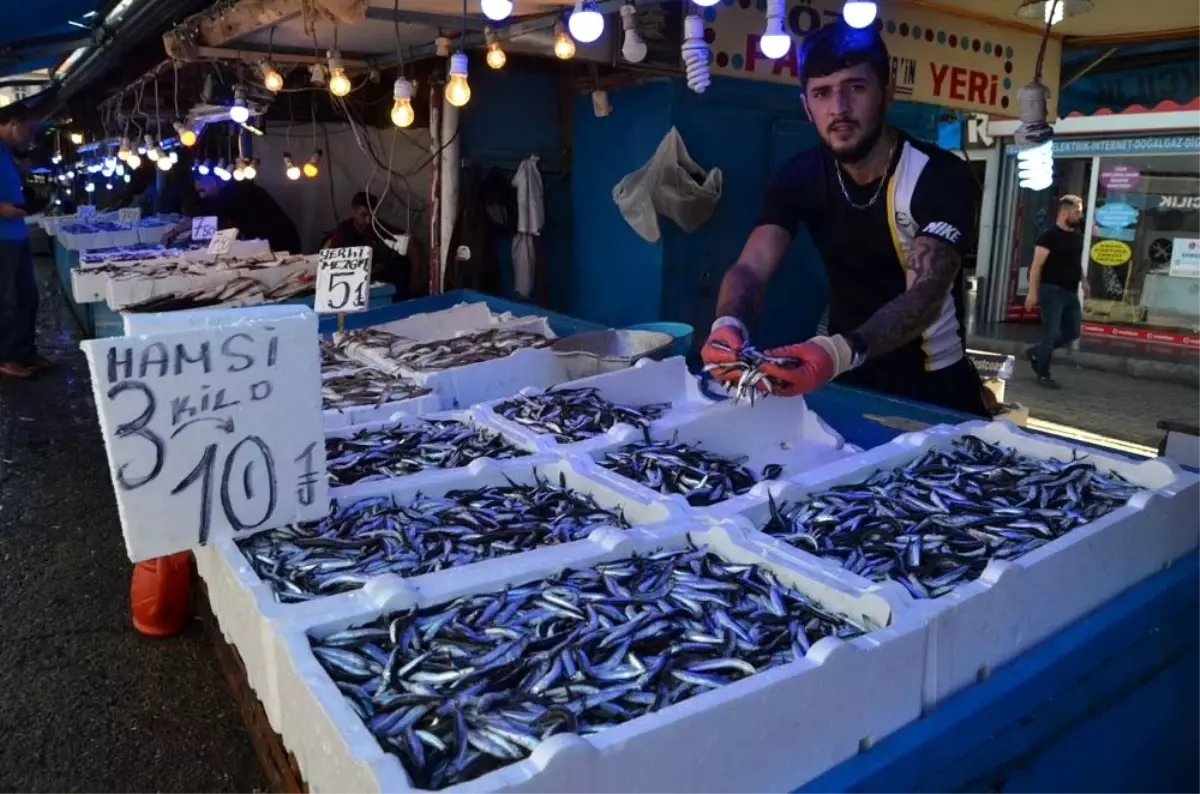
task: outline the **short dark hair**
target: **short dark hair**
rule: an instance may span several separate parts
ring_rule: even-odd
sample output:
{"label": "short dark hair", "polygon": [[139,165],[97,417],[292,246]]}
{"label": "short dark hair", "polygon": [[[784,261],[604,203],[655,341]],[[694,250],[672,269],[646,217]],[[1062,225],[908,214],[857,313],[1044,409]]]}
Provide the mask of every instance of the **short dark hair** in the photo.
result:
{"label": "short dark hair", "polygon": [[24,102],[18,101],[6,106],[0,110],[0,124],[24,122],[35,117],[32,111]]}
{"label": "short dark hair", "polygon": [[1068,194],[1063,196],[1058,200],[1057,211],[1062,212],[1069,209],[1082,209],[1083,201],[1081,197],[1072,194]]}
{"label": "short dark hair", "polygon": [[358,192],[352,197],[350,205],[352,209],[362,207],[371,211],[378,206],[379,200],[373,195],[363,192]]}
{"label": "short dark hair", "polygon": [[825,25],[804,38],[798,53],[800,81],[802,91],[806,91],[809,80],[815,77],[825,77],[841,70],[864,64],[869,65],[884,87],[890,83],[891,61],[886,46],[873,26],[864,29],[854,28],[841,19]]}

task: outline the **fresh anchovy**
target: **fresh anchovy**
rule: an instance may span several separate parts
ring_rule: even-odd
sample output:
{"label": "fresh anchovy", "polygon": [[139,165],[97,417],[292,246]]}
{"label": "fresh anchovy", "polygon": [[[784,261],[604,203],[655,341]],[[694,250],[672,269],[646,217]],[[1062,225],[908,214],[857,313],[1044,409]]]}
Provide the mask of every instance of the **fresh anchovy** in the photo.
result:
{"label": "fresh anchovy", "polygon": [[[692,445],[674,441],[668,442],[643,441],[627,445],[605,455],[599,465],[664,494],[681,494],[693,507],[706,507],[747,492],[758,482],[758,478],[744,464],[746,457],[732,460]],[[764,468],[764,475],[768,478],[778,477],[782,470],[776,463]]]}
{"label": "fresh anchovy", "polygon": [[644,428],[670,410],[671,402],[632,406],[615,404],[601,397],[597,388],[561,388],[530,396],[519,395],[496,405],[494,410],[502,416],[539,434],[552,435],[557,441],[566,443],[578,441],[604,434],[616,424],[623,423]]}
{"label": "fresh anchovy", "polygon": [[464,783],[530,755],[542,740],[558,733],[594,734],[769,669],[802,659],[815,642],[829,635],[849,640],[869,629],[832,614],[802,594],[778,583],[769,571],[754,565],[729,563],[700,548],[659,552],[561,574],[539,581],[431,607],[386,615],[373,623],[311,640],[313,654],[384,749],[398,757],[415,787],[432,791]]}
{"label": "fresh anchovy", "polygon": [[392,357],[399,365],[414,370],[441,370],[504,357],[521,348],[546,346],[552,341],[538,334],[514,330],[493,329],[444,340],[439,340],[415,344],[395,353]]}
{"label": "fresh anchovy", "polygon": [[448,469],[462,467],[479,458],[506,459],[529,455],[527,451],[512,445],[502,435],[453,420],[427,421],[412,426],[396,425],[378,430],[362,431],[348,438],[326,438],[326,455],[330,484],[336,486],[409,475],[428,469]]}
{"label": "fresh anchovy", "polygon": [[799,361],[789,358],[767,356],[749,344],[737,350],[715,340],[712,345],[719,350],[730,353],[736,353],[738,357],[735,362],[706,364],[703,371],[721,375],[738,371],[742,373],[737,383],[723,382],[726,391],[734,391],[735,402],[748,398],[752,406],[756,397],[770,395],[780,384],[759,369],[764,363],[771,363],[786,367],[798,366]]}
{"label": "fresh anchovy", "polygon": [[386,374],[369,368],[362,368],[353,372],[339,374],[323,379],[322,384],[323,405],[326,409],[362,405],[379,405],[390,402],[394,402],[426,394],[430,391],[411,380]]}
{"label": "fresh anchovy", "polygon": [[345,505],[334,503],[329,516],[320,521],[298,524],[263,532],[238,541],[239,547],[261,579],[269,584],[280,601],[291,602],[358,589],[371,577],[387,573],[414,577],[458,566],[523,552],[539,547],[581,540],[601,526],[629,528],[621,512],[604,509],[589,495],[568,488],[563,477],[557,486],[541,478],[531,485],[516,484],[450,491],[438,499],[419,495],[403,505],[388,497],[371,498]]}
{"label": "fresh anchovy", "polygon": [[1115,473],[1100,473],[1094,464],[1076,457],[1070,461],[1035,459],[968,435],[945,451],[931,450],[907,465],[890,471],[879,470],[862,483],[834,486],[793,505],[770,503],[771,517],[763,531],[805,551],[837,561],[843,568],[874,581],[896,580],[916,598],[936,598],[981,575],[991,559],[1014,559],[1122,506],[1140,489]]}
{"label": "fresh anchovy", "polygon": [[320,350],[322,374],[331,373],[340,373],[346,370],[353,370],[362,368],[362,364],[348,356],[345,350],[345,345],[336,340],[320,337]]}

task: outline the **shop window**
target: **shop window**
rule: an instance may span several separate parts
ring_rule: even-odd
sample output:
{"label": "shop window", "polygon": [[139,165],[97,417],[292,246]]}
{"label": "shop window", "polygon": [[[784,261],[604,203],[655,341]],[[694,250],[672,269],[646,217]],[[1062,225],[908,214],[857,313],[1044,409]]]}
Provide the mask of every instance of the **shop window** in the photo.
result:
{"label": "shop window", "polygon": [[1017,190],[1017,205],[1015,210],[1013,236],[1015,257],[1012,261],[1011,275],[1014,281],[1008,291],[1011,308],[1007,313],[1008,318],[1015,319],[1026,315],[1022,307],[1028,291],[1029,269],[1038,237],[1055,224],[1057,215],[1057,204],[1060,197],[1066,195],[1088,196],[1093,160],[1089,158],[1063,158],[1055,161],[1055,181],[1050,189],[1039,191]]}

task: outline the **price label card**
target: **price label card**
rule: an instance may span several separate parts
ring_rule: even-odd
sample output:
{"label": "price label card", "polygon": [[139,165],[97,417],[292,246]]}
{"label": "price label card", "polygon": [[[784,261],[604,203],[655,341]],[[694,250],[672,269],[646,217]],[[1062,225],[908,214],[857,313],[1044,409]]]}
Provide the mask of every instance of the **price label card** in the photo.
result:
{"label": "price label card", "polygon": [[141,209],[138,207],[118,209],[118,221],[122,223],[128,223],[135,224],[141,220]]}
{"label": "price label card", "polygon": [[201,546],[222,537],[237,536],[325,516],[329,509],[317,340],[317,316],[305,307],[275,306],[190,312],[188,317],[139,318],[139,335],[81,342],[91,373],[92,385],[129,558],[134,562]]}
{"label": "price label card", "polygon": [[341,313],[364,311],[368,306],[372,258],[372,250],[370,246],[346,247],[320,251],[318,266],[315,308],[318,313]]}
{"label": "price label card", "polygon": [[216,217],[212,216],[201,217],[193,218],[191,234],[192,240],[198,242],[212,239],[217,230],[218,223]]}
{"label": "price label card", "polygon": [[220,255],[225,255],[229,253],[233,243],[237,238],[239,231],[235,228],[216,231],[210,238],[207,251],[209,254]]}
{"label": "price label card", "polygon": [[96,213],[96,209],[95,205],[82,204],[77,206],[76,212],[76,216],[81,219],[85,219],[94,217]]}

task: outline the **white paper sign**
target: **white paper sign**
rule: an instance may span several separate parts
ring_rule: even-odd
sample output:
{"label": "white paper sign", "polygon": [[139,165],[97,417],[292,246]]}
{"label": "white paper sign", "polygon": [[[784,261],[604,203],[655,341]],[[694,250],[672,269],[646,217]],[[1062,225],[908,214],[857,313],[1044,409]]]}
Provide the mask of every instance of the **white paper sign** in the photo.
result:
{"label": "white paper sign", "polygon": [[216,217],[212,216],[201,217],[193,218],[192,225],[191,237],[193,241],[202,241],[211,239],[217,230],[218,223]]}
{"label": "white paper sign", "polygon": [[93,205],[82,204],[77,206],[76,213],[77,218],[84,219],[94,217],[96,213],[96,207]]}
{"label": "white paper sign", "polygon": [[141,209],[138,207],[118,209],[118,221],[122,223],[128,223],[135,224],[141,220]]}
{"label": "white paper sign", "polygon": [[342,313],[364,311],[368,306],[372,257],[372,249],[368,246],[324,249],[320,252],[318,266],[315,308],[318,313]]}
{"label": "white paper sign", "polygon": [[239,231],[235,228],[219,230],[211,236],[208,247],[207,252],[214,255],[225,255],[229,253],[233,243],[237,237]]}
{"label": "white paper sign", "polygon": [[1194,238],[1174,238],[1169,272],[1169,276],[1200,278],[1200,239]]}
{"label": "white paper sign", "polygon": [[200,546],[217,538],[250,533],[327,515],[329,506],[324,447],[316,315],[305,307],[283,306],[207,311],[185,319],[171,314],[140,317],[136,327],[143,335],[81,342],[91,370],[92,384],[129,557],[134,562]]}

